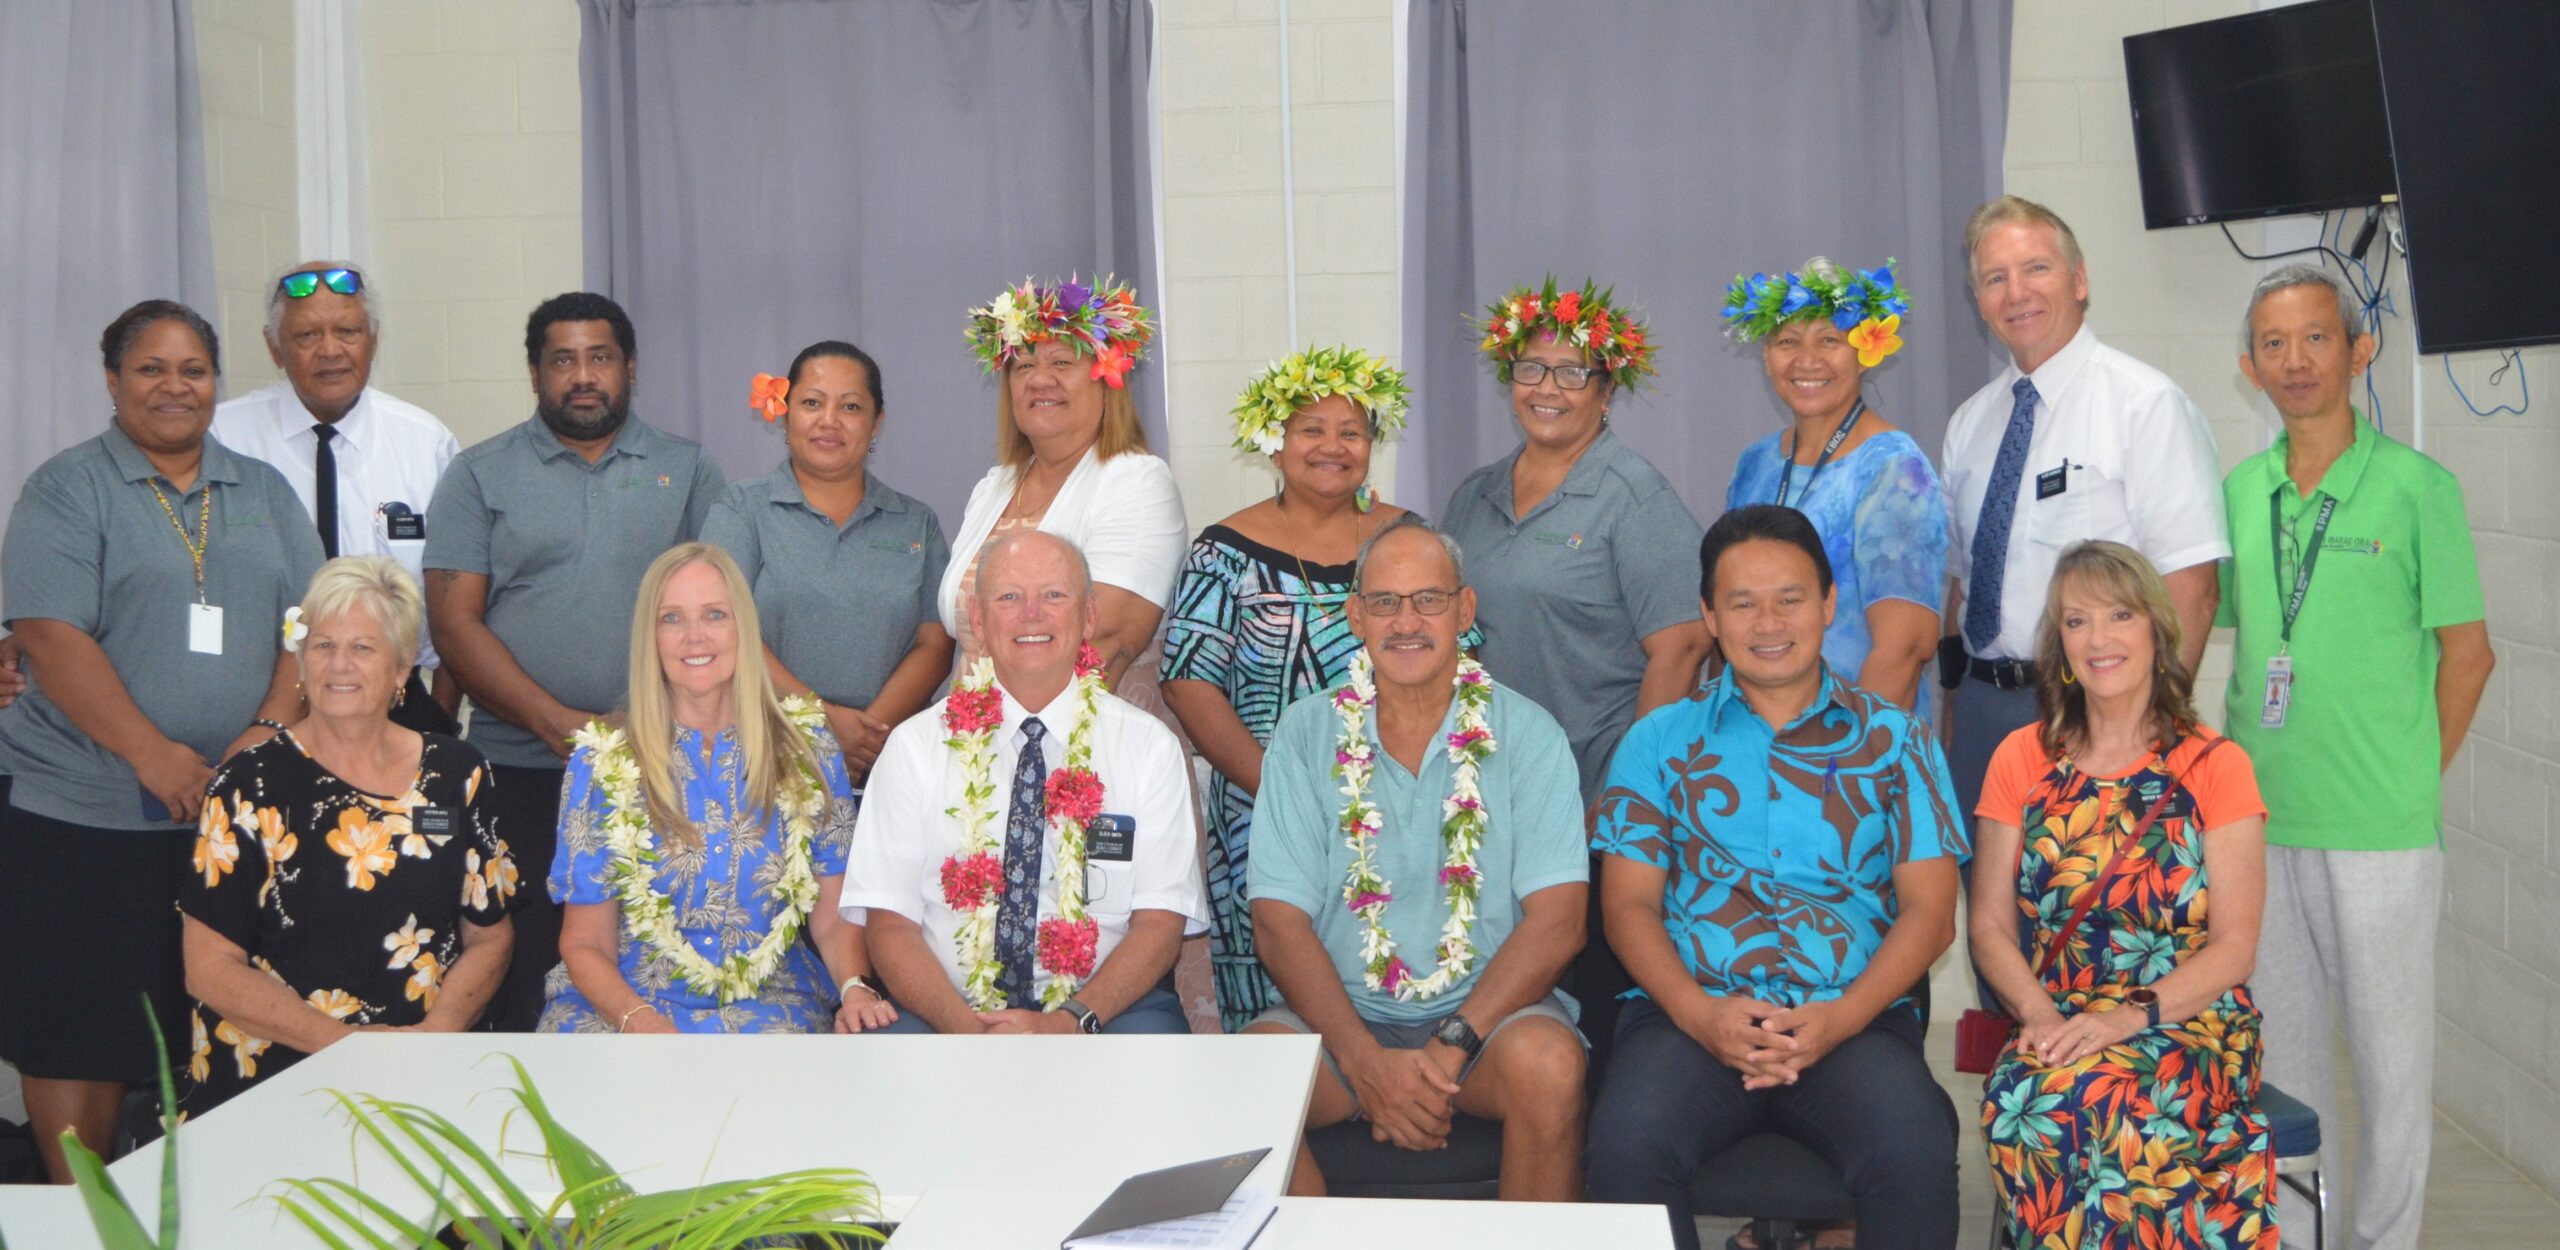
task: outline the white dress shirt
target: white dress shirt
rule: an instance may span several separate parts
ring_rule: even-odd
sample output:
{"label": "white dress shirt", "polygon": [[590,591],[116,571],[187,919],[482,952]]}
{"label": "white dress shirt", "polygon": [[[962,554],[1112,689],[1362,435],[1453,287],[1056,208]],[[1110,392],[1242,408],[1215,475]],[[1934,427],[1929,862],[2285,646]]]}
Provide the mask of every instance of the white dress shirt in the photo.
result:
{"label": "white dress shirt", "polygon": [[[439,419],[418,407],[367,386],[348,413],[336,423],[333,451],[337,468],[338,548],[339,555],[389,555],[416,577],[421,577],[425,514],[444,471],[460,449],[456,437]],[[216,409],[210,433],[228,448],[271,465],[283,475],[303,504],[306,517],[316,515],[315,463],[317,421],[286,381],[223,402]],[[393,538],[385,509],[396,501],[417,517],[416,537]],[[439,661],[421,621],[419,665],[433,670]]]}
{"label": "white dress shirt", "polygon": [[[1097,969],[1126,935],[1134,909],[1170,911],[1183,916],[1185,937],[1207,931],[1207,907],[1187,758],[1172,732],[1141,710],[1106,692],[1097,703],[1091,762],[1103,785],[1102,811],[1134,820],[1132,858],[1125,862],[1087,859],[1086,910],[1098,922]],[[841,895],[844,918],[860,924],[874,908],[916,920],[955,988],[964,980],[955,941],[964,916],[945,905],[940,880],[942,864],[961,846],[963,827],[954,810],[963,786],[959,756],[946,746],[940,702],[894,728],[873,767],[859,814]],[[1036,714],[1044,722],[1043,754],[1051,771],[1063,767],[1075,722],[1072,684],[1044,709],[1026,709],[1007,692],[1003,700],[1004,724],[996,731],[992,827],[1001,852],[1025,719]],[[1056,826],[1045,829],[1038,918],[1057,915],[1052,868],[1059,853]],[[1045,969],[1034,968],[1035,994],[1052,979]]]}
{"label": "white dress shirt", "polygon": [[[2020,477],[2002,581],[2001,625],[1985,659],[2031,659],[2052,573],[2063,551],[2079,542],[2098,538],[2121,542],[2143,553],[2163,575],[2231,555],[2217,447],[2205,415],[2164,373],[2099,342],[2085,323],[2069,343],[2032,374],[2023,374],[2013,363],[1961,405],[1948,424],[1941,463],[1951,516],[1949,566],[1970,599],[1975,581],[1971,554],[1984,500],[2015,401],[2012,389],[2022,375],[2032,379],[2039,396],[2027,460]],[[1961,616],[1948,627],[1961,632]]]}

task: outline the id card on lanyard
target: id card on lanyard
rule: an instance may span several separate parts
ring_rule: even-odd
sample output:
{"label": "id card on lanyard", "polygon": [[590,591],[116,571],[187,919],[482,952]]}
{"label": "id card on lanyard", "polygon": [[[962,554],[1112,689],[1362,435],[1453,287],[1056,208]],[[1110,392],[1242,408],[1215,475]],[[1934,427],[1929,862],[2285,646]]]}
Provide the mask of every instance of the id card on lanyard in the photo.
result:
{"label": "id card on lanyard", "polygon": [[2288,718],[2294,673],[2289,651],[2290,639],[2303,606],[2326,532],[2338,502],[2335,497],[2324,495],[2289,590],[2281,571],[2284,542],[2281,494],[2288,486],[2279,486],[2270,497],[2271,553],[2280,599],[2281,627],[2279,649],[2268,659],[2260,725],[2266,729],[2282,729]]}

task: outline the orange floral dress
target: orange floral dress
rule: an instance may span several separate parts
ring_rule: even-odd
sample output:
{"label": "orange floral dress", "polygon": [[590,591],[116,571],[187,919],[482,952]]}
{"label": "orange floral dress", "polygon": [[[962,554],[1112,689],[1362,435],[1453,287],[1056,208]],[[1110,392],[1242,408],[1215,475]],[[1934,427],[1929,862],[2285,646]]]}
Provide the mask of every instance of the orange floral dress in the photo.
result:
{"label": "orange floral dress", "polygon": [[[2260,1016],[2245,985],[2232,988],[2191,1019],[2163,1023],[2066,1067],[2046,1067],[2011,1044],[1987,1076],[1981,1116],[2002,1217],[2021,1250],[2147,1250],[2170,1246],[2277,1250],[2272,1152],[2266,1122],[2258,1109]],[[2238,744],[2226,744],[2191,767],[2213,735],[2205,729],[2116,777],[2092,778],[2046,756],[2031,725],[2012,734],[1993,756],[1977,815],[2021,827],[2025,840],[2016,889],[2035,964],[2081,901],[2103,876],[2104,890],[2043,980],[2061,1014],[2122,1009],[2126,993],[2164,977],[2206,944],[2209,896],[2203,831],[2264,814],[2251,765]],[[2168,788],[2176,793],[2138,845],[2123,844],[2155,799]],[[2110,875],[2107,866],[2120,853],[2135,859]]]}

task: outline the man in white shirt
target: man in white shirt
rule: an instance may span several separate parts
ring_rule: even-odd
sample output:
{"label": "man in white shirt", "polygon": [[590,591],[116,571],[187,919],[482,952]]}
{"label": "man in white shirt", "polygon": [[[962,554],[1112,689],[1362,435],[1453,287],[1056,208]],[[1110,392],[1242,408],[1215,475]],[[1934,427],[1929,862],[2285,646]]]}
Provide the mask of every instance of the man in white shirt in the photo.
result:
{"label": "man in white shirt", "polygon": [[1949,424],[1940,463],[1951,517],[1949,621],[1958,631],[1941,642],[1941,682],[1955,690],[1947,709],[1949,758],[1963,814],[1972,816],[1992,753],[2004,736],[2037,716],[2030,664],[2053,570],[2062,551],[2083,540],[2110,539],[2139,549],[2165,578],[2181,625],[2180,658],[2192,672],[2206,647],[2219,599],[2217,563],[2230,555],[2216,446],[2203,412],[2162,372],[2099,342],[2083,322],[2090,292],[2085,262],[2071,228],[2046,206],[2004,195],[1977,209],[1965,230],[1972,285],[1980,315],[2011,354],[2011,365],[1959,407]]}
{"label": "man in white shirt", "polygon": [[[427,508],[439,480],[459,449],[455,435],[433,414],[369,387],[370,370],[380,338],[377,294],[361,269],[335,261],[303,263],[286,270],[268,292],[266,345],[285,380],[224,402],[216,409],[211,433],[230,449],[268,463],[282,473],[318,526],[327,556],[386,554],[419,577]],[[453,714],[460,692],[439,666],[431,635],[421,631],[419,661],[391,718],[416,730],[458,733]]]}
{"label": "man in white shirt", "polygon": [[[873,964],[903,1014],[887,1033],[1183,1033],[1189,1027],[1169,980],[1183,937],[1205,932],[1207,913],[1187,759],[1177,739],[1157,720],[1106,691],[1096,691],[1089,716],[1083,711],[1077,662],[1095,622],[1092,586],[1081,552],[1065,539],[1038,531],[1012,531],[985,544],[967,611],[991,668],[995,708],[971,709],[970,675],[964,675],[951,697],[893,729],[875,764],[856,829],[840,903],[847,920],[865,924]],[[1060,904],[1059,870],[1071,857],[1067,824],[1084,805],[1082,893],[1088,927]],[[974,713],[994,726],[978,768],[947,740],[966,740]],[[973,854],[964,827],[972,810],[993,847]],[[1076,800],[1090,779],[1099,781],[1099,804]]]}

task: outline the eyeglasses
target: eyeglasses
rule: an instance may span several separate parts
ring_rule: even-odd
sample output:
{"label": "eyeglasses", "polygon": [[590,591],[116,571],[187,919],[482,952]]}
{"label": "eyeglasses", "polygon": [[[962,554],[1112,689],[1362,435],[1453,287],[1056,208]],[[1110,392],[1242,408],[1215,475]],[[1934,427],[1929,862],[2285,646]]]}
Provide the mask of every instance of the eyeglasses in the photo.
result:
{"label": "eyeglasses", "polygon": [[1560,388],[1567,390],[1580,390],[1588,386],[1593,378],[1606,372],[1602,369],[1582,366],[1552,366],[1532,360],[1517,360],[1511,364],[1511,379],[1519,385],[1536,386],[1543,382],[1552,374]]}
{"label": "eyeglasses", "polygon": [[1425,616],[1437,616],[1446,613],[1456,601],[1459,592],[1427,589],[1403,594],[1392,592],[1366,592],[1356,596],[1366,612],[1372,616],[1389,617],[1397,614],[1408,600],[1416,612]]}
{"label": "eyeglasses", "polygon": [[299,299],[310,296],[323,287],[335,293],[352,296],[362,291],[362,276],[354,270],[343,268],[302,271],[283,276],[278,285],[286,296]]}

